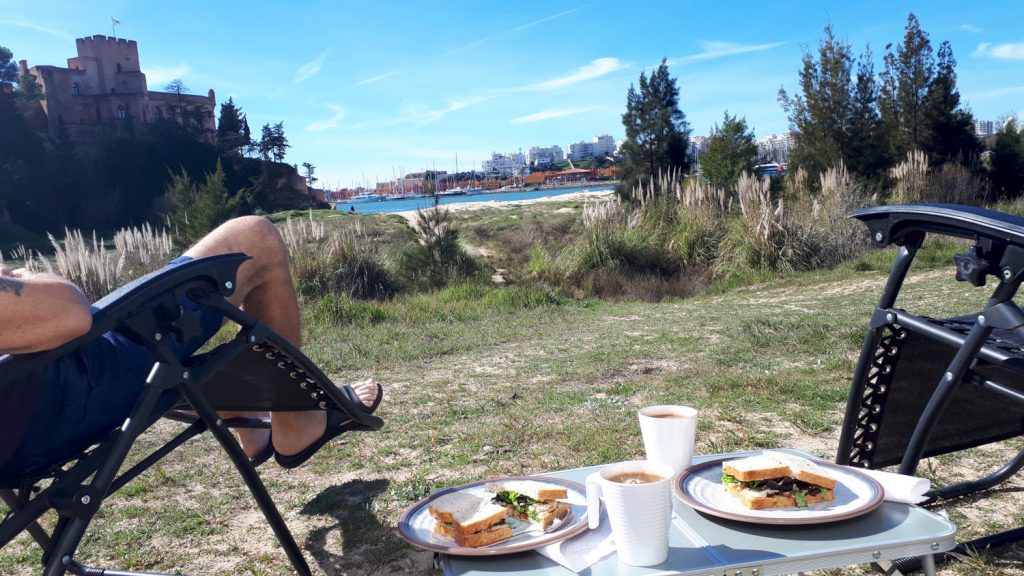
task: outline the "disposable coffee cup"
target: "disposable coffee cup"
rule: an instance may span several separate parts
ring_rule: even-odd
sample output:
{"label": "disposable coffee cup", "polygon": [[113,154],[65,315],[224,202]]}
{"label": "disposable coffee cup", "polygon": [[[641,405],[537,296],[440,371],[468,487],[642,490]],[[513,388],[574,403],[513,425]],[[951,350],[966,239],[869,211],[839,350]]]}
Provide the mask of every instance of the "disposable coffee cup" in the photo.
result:
{"label": "disposable coffee cup", "polygon": [[639,411],[639,419],[646,455],[649,461],[670,465],[677,474],[691,465],[694,447],[698,411],[691,407],[676,405],[658,405],[644,408]]}
{"label": "disposable coffee cup", "polygon": [[599,498],[603,497],[619,558],[622,563],[634,566],[650,566],[660,564],[667,559],[669,530],[672,510],[671,499],[671,485],[675,474],[673,469],[665,464],[647,461],[630,461],[607,465],[586,479],[588,521],[591,529],[597,528],[600,520]]}

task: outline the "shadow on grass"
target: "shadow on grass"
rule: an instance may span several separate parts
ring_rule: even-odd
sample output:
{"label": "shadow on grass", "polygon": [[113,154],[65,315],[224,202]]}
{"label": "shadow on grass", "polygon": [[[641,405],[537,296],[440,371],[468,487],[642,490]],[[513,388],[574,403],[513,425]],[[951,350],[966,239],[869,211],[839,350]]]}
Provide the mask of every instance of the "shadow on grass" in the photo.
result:
{"label": "shadow on grass", "polygon": [[[335,522],[310,532],[303,547],[311,553],[324,573],[330,575],[336,574],[375,573],[387,572],[389,565],[408,556],[409,546],[399,536],[395,527],[382,524],[373,510],[374,499],[386,492],[390,481],[378,479],[374,480],[355,480],[327,488],[301,509],[303,515],[329,517]],[[341,531],[341,551],[334,549],[337,539],[329,537],[333,531]]]}

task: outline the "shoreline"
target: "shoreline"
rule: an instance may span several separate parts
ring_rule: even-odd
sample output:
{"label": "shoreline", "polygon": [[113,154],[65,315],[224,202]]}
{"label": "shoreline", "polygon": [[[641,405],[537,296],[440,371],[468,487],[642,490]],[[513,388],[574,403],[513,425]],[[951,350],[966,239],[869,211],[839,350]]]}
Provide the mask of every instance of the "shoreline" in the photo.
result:
{"label": "shoreline", "polygon": [[[580,200],[602,200],[614,197],[614,189],[607,190],[586,190],[555,196],[547,196],[538,198],[517,200],[484,200],[477,202],[464,202],[449,204],[443,204],[442,206],[452,212],[458,212],[492,208],[507,208],[549,202],[558,202]],[[401,216],[410,222],[414,221],[417,210],[408,210],[388,213]]]}

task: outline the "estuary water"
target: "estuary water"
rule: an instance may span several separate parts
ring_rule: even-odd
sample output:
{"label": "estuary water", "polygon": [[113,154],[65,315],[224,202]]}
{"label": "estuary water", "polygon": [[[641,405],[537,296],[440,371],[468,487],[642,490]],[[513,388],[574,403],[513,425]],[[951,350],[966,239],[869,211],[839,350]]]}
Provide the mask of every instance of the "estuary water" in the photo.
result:
{"label": "estuary water", "polygon": [[[614,185],[589,185],[569,188],[558,188],[523,191],[501,192],[462,196],[442,196],[440,204],[444,205],[462,203],[501,201],[529,200],[547,197],[553,197],[583,191],[600,191],[613,189]],[[335,210],[347,212],[354,208],[357,213],[380,213],[412,211],[423,208],[428,208],[434,205],[434,198],[416,198],[412,199],[371,202],[348,203],[342,202],[337,204]]]}

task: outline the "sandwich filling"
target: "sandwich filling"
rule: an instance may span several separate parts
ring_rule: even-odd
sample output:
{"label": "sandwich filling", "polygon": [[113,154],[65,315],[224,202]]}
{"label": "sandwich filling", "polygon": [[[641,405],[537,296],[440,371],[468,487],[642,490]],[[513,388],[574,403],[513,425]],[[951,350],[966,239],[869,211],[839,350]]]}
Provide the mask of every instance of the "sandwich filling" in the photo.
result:
{"label": "sandwich filling", "polygon": [[808,505],[806,496],[821,496],[823,500],[832,500],[832,495],[830,489],[807,482],[802,481],[789,476],[762,480],[742,481],[727,473],[723,472],[722,477],[723,484],[732,491],[742,488],[766,497],[783,496],[792,496],[795,501],[797,507],[804,507]]}
{"label": "sandwich filling", "polygon": [[748,508],[756,509],[796,507],[803,508],[811,504],[834,500],[834,491],[838,482],[826,468],[812,461],[783,452],[767,450],[758,455],[723,462],[721,482],[725,490],[736,497]]}

